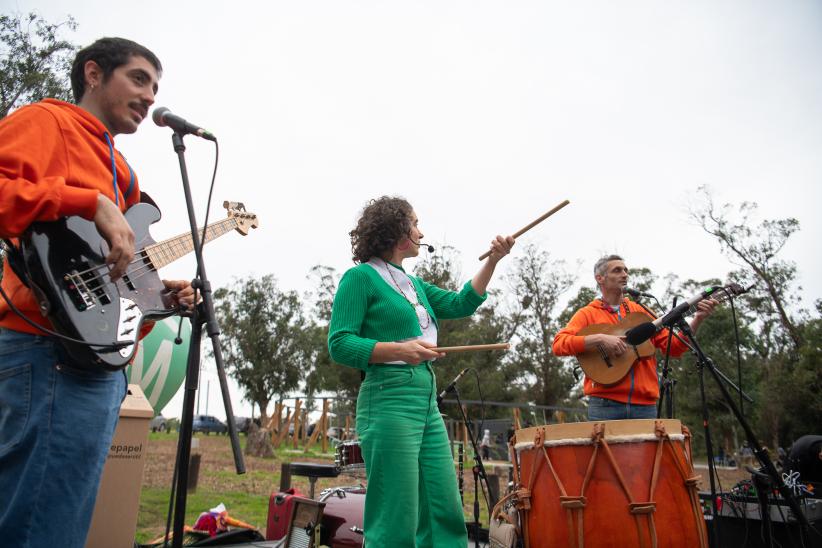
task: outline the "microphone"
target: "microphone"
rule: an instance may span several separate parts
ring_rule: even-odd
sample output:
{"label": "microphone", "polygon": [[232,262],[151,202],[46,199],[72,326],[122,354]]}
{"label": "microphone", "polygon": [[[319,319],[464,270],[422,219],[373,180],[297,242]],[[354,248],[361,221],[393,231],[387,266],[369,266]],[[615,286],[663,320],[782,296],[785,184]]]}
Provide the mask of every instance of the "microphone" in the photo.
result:
{"label": "microphone", "polygon": [[192,134],[205,139],[216,142],[216,137],[208,131],[187,121],[183,118],[174,114],[166,107],[155,108],[152,114],[152,118],[156,125],[163,127],[169,127],[181,135]]}
{"label": "microphone", "polygon": [[435,249],[432,245],[424,244],[420,243],[422,242],[411,240],[413,239],[409,238],[409,241],[418,247],[426,246],[428,253],[432,253],[436,250]]}
{"label": "microphone", "polygon": [[625,333],[626,342],[630,345],[636,346],[644,342],[653,336],[660,330],[666,327],[670,327],[681,319],[683,315],[689,311],[691,307],[696,305],[700,301],[709,297],[718,289],[722,287],[712,287],[675,306],[671,311],[653,321],[640,324],[629,330]]}
{"label": "microphone", "polygon": [[442,390],[437,397],[437,405],[439,406],[446,395],[453,390],[458,381],[471,369],[469,368],[465,368],[455,377],[453,381]]}
{"label": "microphone", "polygon": [[639,291],[635,289],[627,287],[624,287],[622,290],[623,294],[629,295],[634,298],[644,297],[655,298],[652,294],[644,292]]}

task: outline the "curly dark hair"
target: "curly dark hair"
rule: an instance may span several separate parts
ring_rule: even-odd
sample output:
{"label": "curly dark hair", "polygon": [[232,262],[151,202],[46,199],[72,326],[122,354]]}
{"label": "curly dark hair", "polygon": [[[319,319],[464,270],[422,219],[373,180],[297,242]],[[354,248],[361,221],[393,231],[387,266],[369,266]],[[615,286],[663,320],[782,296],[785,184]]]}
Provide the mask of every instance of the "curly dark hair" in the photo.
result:
{"label": "curly dark hair", "polygon": [[352,258],[355,262],[362,263],[366,262],[373,257],[380,257],[387,251],[392,249],[402,238],[409,236],[412,227],[411,222],[411,214],[413,209],[409,202],[399,197],[383,196],[377,199],[370,200],[364,208],[355,228],[349,232],[352,248]]}

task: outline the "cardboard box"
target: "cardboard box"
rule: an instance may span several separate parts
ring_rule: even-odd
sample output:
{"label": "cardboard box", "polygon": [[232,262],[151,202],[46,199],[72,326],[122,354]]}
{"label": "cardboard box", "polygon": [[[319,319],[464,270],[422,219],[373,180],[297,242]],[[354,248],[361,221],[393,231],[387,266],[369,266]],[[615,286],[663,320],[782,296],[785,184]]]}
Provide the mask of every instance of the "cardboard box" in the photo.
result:
{"label": "cardboard box", "polygon": [[138,384],[129,384],[128,393],[121,406],[118,425],[115,431],[108,456],[105,465],[85,548],[133,548],[138,514],[143,472],[147,452],[149,423],[155,413]]}

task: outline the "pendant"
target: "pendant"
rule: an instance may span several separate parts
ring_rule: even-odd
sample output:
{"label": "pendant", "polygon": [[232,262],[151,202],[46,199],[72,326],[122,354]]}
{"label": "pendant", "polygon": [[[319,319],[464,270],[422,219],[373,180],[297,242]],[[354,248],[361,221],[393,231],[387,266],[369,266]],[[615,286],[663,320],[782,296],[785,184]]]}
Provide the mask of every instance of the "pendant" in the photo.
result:
{"label": "pendant", "polygon": [[431,319],[426,308],[421,304],[416,304],[415,308],[417,315],[419,324],[422,329],[427,328],[430,324]]}

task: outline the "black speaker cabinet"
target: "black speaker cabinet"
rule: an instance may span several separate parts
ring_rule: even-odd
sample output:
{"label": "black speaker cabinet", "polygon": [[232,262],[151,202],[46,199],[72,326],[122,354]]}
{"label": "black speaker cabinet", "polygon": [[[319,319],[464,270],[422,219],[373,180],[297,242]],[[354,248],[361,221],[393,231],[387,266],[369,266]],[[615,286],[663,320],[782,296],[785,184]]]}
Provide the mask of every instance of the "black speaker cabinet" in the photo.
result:
{"label": "black speaker cabinet", "polygon": [[[741,497],[728,494],[720,494],[721,502],[718,512],[718,518],[713,517],[709,493],[699,493],[708,529],[711,548],[769,548],[773,546],[780,546],[784,548],[822,546],[822,539],[811,532],[802,536],[801,526],[785,500],[780,497],[770,497],[767,508],[762,508],[755,497]],[[822,499],[806,497],[799,497],[798,502],[808,520],[818,530],[822,530]],[[714,541],[713,529],[718,527],[718,544]]]}

